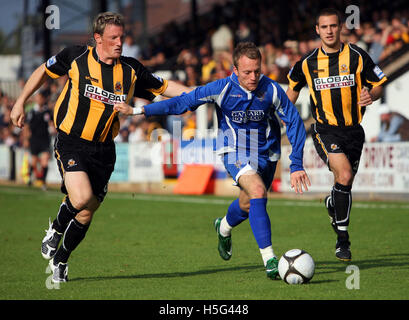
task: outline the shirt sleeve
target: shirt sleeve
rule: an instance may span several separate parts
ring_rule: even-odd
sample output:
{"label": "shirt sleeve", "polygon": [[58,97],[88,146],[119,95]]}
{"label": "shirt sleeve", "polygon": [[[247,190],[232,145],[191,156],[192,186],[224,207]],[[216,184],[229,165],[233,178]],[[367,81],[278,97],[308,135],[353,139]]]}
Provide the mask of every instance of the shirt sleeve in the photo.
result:
{"label": "shirt sleeve", "polygon": [[289,86],[292,90],[297,91],[299,92],[306,84],[306,79],[304,74],[302,70],[302,64],[303,60],[300,60],[291,68],[287,76],[287,77],[289,81]]}
{"label": "shirt sleeve", "polygon": [[359,48],[359,52],[360,52],[363,59],[363,69],[362,73],[363,83],[366,86],[370,89],[372,89],[372,88],[380,85],[387,81],[387,78],[379,66],[375,64],[369,55],[363,50]]}
{"label": "shirt sleeve", "polygon": [[152,101],[156,96],[164,93],[167,88],[168,84],[167,80],[153,74],[141,63],[138,60],[131,57],[121,57],[122,61],[128,64],[135,70],[136,80],[134,94],[134,96],[146,99]]}
{"label": "shirt sleeve", "polygon": [[273,104],[278,115],[285,123],[287,135],[292,147],[292,151],[289,157],[291,161],[290,168],[290,172],[304,170],[303,165],[303,153],[306,137],[306,132],[303,121],[300,116],[297,109],[289,99],[282,88],[277,83],[273,83],[274,90],[273,99]]}
{"label": "shirt sleeve", "polygon": [[51,78],[58,78],[63,75],[67,74],[71,67],[71,65],[75,58],[79,56],[87,50],[87,46],[71,46],[65,48],[57,54],[49,58],[45,64],[46,72]]}

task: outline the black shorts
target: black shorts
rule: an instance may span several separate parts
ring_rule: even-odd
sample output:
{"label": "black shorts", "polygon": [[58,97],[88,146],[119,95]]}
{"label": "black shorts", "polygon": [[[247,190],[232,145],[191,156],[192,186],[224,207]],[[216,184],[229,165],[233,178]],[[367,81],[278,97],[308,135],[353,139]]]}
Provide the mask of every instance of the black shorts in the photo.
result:
{"label": "black shorts", "polygon": [[107,193],[108,183],[114,169],[116,158],[115,145],[113,141],[101,143],[99,142],[93,142],[78,138],[69,136],[63,132],[59,131],[54,144],[54,153],[62,179],[63,179],[61,189],[63,193],[67,194],[64,182],[64,178],[65,172],[83,171],[87,173],[92,187],[93,193],[100,203],[102,202]]}
{"label": "black shorts", "polygon": [[348,159],[351,165],[353,173],[357,173],[364,143],[365,141],[365,134],[361,125],[350,127],[337,127],[325,125],[318,123],[314,123],[311,127],[312,136],[317,153],[325,163],[329,166],[328,159],[328,153],[344,153]]}
{"label": "black shorts", "polygon": [[31,156],[32,155],[37,156],[44,152],[46,152],[50,153],[51,150],[50,145],[51,141],[49,139],[43,140],[34,139],[30,139],[29,142],[29,147]]}

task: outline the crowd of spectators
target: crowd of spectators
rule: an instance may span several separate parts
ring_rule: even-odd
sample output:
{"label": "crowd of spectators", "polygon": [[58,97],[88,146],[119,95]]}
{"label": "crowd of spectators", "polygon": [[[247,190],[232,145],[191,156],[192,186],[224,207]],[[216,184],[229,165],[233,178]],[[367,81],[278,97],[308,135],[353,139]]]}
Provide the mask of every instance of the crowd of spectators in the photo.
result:
{"label": "crowd of spectators", "polygon": [[[15,101],[6,93],[0,90],[0,144],[4,144],[10,147],[23,147],[28,149],[29,138],[31,133],[28,126],[24,126],[22,130],[16,127],[11,124],[10,113]],[[44,84],[41,90],[41,93],[45,99],[44,103],[50,110],[52,113],[53,108],[65,81],[65,78],[62,78],[57,81],[49,81]],[[35,94],[29,99],[25,108],[26,112],[35,107],[37,94]],[[57,134],[54,128],[50,128],[49,132],[53,135]]]}
{"label": "crowd of spectators", "polygon": [[[189,21],[179,24],[172,22],[163,27],[163,31],[150,38],[145,48],[138,46],[138,39],[130,24],[126,29],[127,33],[123,54],[132,56],[138,59],[153,72],[157,72],[164,77],[179,81],[189,86],[198,86],[230,75],[232,71],[232,59],[231,54],[234,47],[239,41],[253,41],[258,45],[262,53],[262,73],[280,83],[287,83],[287,74],[294,63],[307,53],[320,45],[320,41],[315,32],[315,16],[319,8],[327,6],[321,1],[304,0],[284,1],[261,0],[257,1],[240,0],[229,2],[223,6],[216,5],[211,12],[197,18],[196,22]],[[360,1],[359,7],[360,27],[352,29],[344,27],[341,33],[342,41],[356,44],[368,52],[376,64],[409,43],[409,10],[404,1]],[[178,120],[186,131],[195,128],[194,114],[187,114],[170,118],[155,118],[147,121],[144,117],[135,117],[121,118],[121,129],[116,142],[134,142],[147,140],[154,129],[163,128],[172,133],[173,122]],[[13,102],[5,93],[1,93],[0,114],[0,142],[9,145],[24,145],[24,136],[9,124],[10,112]],[[62,89],[63,80],[49,85],[51,108],[56,94]],[[350,3],[345,0],[339,0],[334,3],[343,12]],[[145,104],[148,102],[136,99],[134,104]],[[212,123],[211,118],[213,113],[209,112],[209,127]],[[186,133],[184,137],[188,139],[193,135]]]}

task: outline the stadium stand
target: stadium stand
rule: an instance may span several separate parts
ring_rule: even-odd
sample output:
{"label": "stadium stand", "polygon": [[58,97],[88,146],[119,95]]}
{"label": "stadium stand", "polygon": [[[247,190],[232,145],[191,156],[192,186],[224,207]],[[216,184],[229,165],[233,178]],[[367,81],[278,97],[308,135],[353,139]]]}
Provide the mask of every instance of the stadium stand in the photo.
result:
{"label": "stadium stand", "polygon": [[[262,73],[283,84],[287,83],[286,75],[293,64],[302,56],[320,44],[313,27],[315,14],[328,4],[323,1],[301,0],[283,1],[261,0],[256,2],[249,0],[226,1],[224,5],[215,5],[213,9],[198,17],[196,33],[192,31],[190,20],[179,24],[175,21],[163,26],[162,31],[149,37],[146,45],[141,51],[140,60],[153,71],[169,79],[177,80],[189,86],[197,86],[229,75],[232,71],[231,49],[238,41],[253,40],[260,48],[263,54]],[[368,51],[374,60],[378,62],[391,81],[409,70],[409,11],[405,1],[375,1],[365,0],[360,2],[360,28],[351,30],[345,28],[342,33],[342,41],[356,44]],[[0,143],[12,147],[20,147],[27,148],[28,134],[25,130],[19,130],[11,126],[9,120],[14,95],[4,87],[0,92]],[[157,117],[146,121],[137,117],[128,118],[124,117],[121,120],[121,131],[116,140],[118,142],[128,142],[130,137],[138,135],[138,140],[145,140],[149,135],[148,128],[163,128],[171,132],[172,119]],[[182,122],[187,140],[192,138],[191,130],[196,128],[195,115],[187,113],[175,120]],[[48,85],[48,89],[51,109],[53,101],[62,87],[63,80]],[[222,31],[221,37],[232,40],[232,44],[225,48],[215,47],[215,34]],[[335,1],[335,7],[344,12],[350,2],[345,0]],[[213,127],[213,114],[211,106],[208,111],[208,129]],[[144,100],[135,100],[134,104],[145,104]],[[133,40],[138,44],[138,38]]]}

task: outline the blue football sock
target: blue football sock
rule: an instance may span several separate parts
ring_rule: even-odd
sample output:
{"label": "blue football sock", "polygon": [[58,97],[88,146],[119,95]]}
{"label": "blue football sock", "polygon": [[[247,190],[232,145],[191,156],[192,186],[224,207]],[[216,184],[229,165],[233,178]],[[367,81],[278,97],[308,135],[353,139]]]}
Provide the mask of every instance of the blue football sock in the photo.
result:
{"label": "blue football sock", "polygon": [[235,227],[248,218],[249,214],[245,211],[240,208],[239,203],[239,199],[236,199],[231,203],[229,207],[226,215],[226,219],[228,223],[231,227]]}
{"label": "blue football sock", "polygon": [[258,245],[260,249],[262,249],[272,245],[271,238],[271,225],[270,220],[268,214],[266,210],[267,198],[260,198],[258,199],[251,199],[250,201],[249,222]]}

